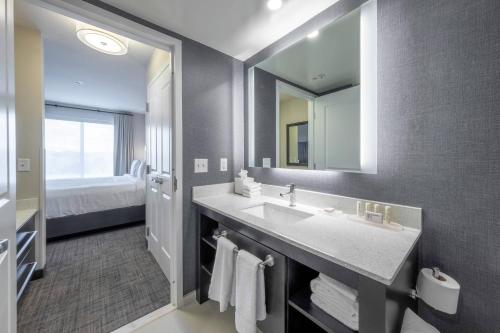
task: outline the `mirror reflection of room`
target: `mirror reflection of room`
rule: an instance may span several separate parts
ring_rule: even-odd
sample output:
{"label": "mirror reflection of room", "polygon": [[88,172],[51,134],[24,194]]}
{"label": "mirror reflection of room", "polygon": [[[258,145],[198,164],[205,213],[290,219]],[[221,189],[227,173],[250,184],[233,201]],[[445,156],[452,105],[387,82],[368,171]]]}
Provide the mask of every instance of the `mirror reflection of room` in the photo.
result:
{"label": "mirror reflection of room", "polygon": [[[363,145],[361,138],[375,137],[372,132],[376,132],[376,106],[367,99],[373,86],[365,72],[376,70],[376,60],[371,59],[370,66],[364,66],[365,81],[362,80],[362,49],[367,55],[371,50],[366,37],[362,43],[363,30],[361,16],[370,14],[361,7],[334,21],[323,28],[310,34],[298,42],[252,67],[249,72],[251,79],[250,87],[253,91],[252,115],[249,121],[253,122],[254,133],[250,133],[250,145],[253,145],[253,155],[250,159],[256,167],[322,170],[336,170],[360,172],[367,171],[362,165]],[[372,142],[373,147],[363,150],[376,153],[376,145]],[[362,98],[366,99],[362,110]],[[369,124],[368,119],[375,120]]]}

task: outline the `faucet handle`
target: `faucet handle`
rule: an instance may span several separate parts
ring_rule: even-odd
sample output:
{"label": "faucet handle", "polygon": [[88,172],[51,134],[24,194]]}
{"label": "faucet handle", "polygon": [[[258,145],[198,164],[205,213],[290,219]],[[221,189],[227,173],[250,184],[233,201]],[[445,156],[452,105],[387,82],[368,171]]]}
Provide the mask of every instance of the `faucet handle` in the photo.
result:
{"label": "faucet handle", "polygon": [[286,187],[289,187],[292,192],[295,188],[297,186],[293,183],[286,185]]}

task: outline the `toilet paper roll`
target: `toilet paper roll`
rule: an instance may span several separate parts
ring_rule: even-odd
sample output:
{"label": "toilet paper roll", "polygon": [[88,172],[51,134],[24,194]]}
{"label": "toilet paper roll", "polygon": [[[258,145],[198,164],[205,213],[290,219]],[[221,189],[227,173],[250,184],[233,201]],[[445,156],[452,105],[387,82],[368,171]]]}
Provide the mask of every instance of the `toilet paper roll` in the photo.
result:
{"label": "toilet paper roll", "polygon": [[455,314],[457,310],[460,286],[453,278],[444,273],[440,272],[438,278],[433,275],[433,270],[428,268],[423,268],[420,272],[417,281],[417,294],[420,299],[435,309],[450,314]]}

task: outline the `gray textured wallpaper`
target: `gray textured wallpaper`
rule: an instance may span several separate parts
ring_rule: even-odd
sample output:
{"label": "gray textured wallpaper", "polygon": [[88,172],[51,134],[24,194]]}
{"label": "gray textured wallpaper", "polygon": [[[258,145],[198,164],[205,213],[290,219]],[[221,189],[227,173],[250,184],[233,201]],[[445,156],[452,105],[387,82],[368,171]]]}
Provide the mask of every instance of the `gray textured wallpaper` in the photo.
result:
{"label": "gray textured wallpaper", "polygon": [[350,196],[422,207],[424,216],[422,237],[419,248],[421,265],[427,267],[436,265],[459,281],[462,286],[458,313],[452,316],[439,313],[420,302],[419,313],[444,333],[500,332],[500,222],[499,218],[500,184],[500,0],[378,0],[378,132],[378,175],[291,171],[254,168],[249,171],[258,181],[281,185],[292,182],[297,183],[298,187]]}

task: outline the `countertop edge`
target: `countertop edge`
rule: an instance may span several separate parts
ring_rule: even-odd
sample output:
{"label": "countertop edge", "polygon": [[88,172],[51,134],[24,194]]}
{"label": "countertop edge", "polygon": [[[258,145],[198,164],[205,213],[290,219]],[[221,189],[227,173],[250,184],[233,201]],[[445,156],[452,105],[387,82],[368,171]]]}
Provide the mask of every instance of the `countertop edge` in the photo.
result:
{"label": "countertop edge", "polygon": [[[310,254],[315,255],[339,265],[347,269],[388,286],[392,285],[402,267],[415,247],[421,235],[421,230],[419,230],[418,236],[417,236],[394,273],[392,277],[388,278],[376,275],[375,274],[336,258],[322,253],[318,253],[308,247],[307,245],[301,244],[293,240],[252,224],[219,209],[201,202],[197,199],[193,199],[192,202],[198,205],[211,210],[245,225],[265,233],[270,236],[277,238],[284,241],[290,242],[290,244],[310,253]],[[201,200],[208,197],[202,197]]]}

